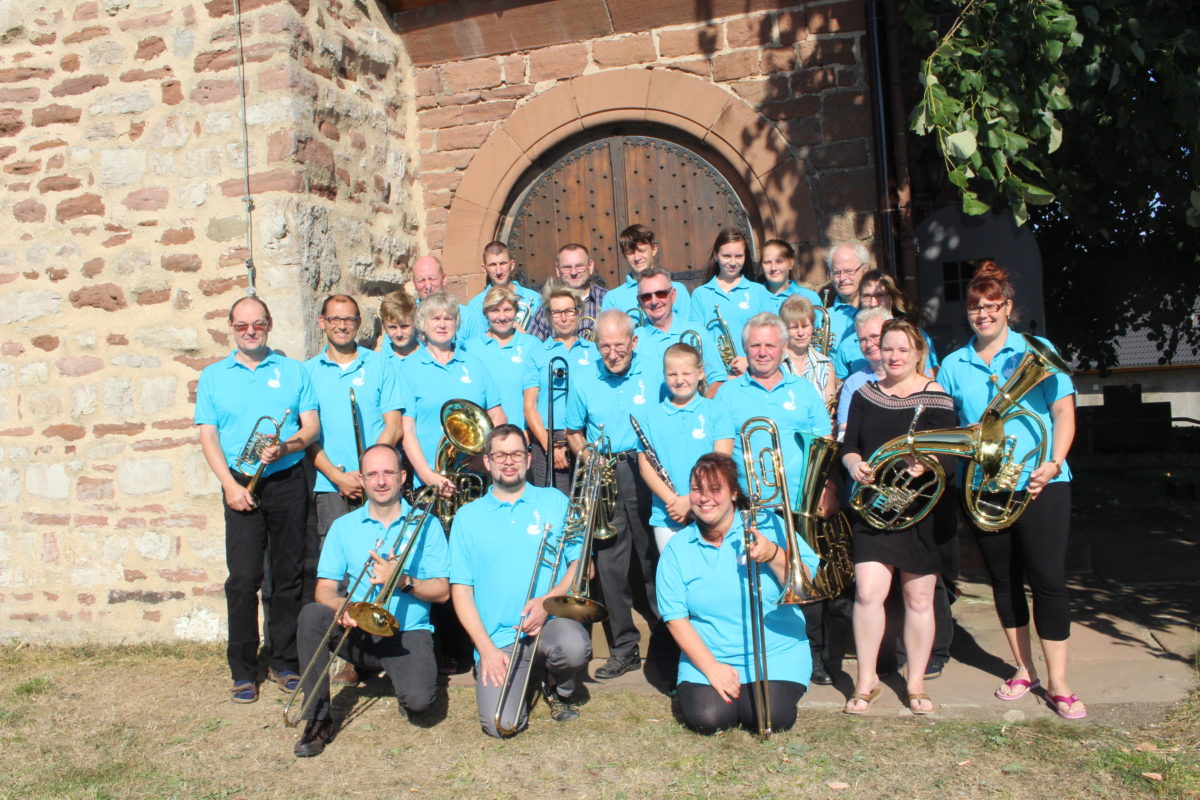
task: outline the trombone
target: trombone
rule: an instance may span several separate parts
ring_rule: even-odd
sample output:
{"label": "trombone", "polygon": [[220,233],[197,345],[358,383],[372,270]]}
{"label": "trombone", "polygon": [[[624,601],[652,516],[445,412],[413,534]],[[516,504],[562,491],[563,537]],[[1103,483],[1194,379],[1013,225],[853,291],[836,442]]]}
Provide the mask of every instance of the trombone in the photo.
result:
{"label": "trombone", "polygon": [[[243,474],[251,474],[246,471],[252,464],[258,463],[247,486],[248,493],[253,497],[266,466],[261,457],[264,450],[278,443],[281,435],[281,430],[292,410],[288,408],[281,419],[277,422],[272,417],[265,415],[257,420],[241,452],[235,461],[235,468]],[[260,432],[259,428],[265,423],[275,428],[273,433]]]}
{"label": "trombone", "polygon": [[[570,619],[585,625],[605,621],[609,613],[601,603],[589,597],[590,590],[591,552],[598,522],[597,513],[607,472],[611,472],[607,438],[602,432],[596,441],[586,445],[576,465],[572,483],[571,499],[557,545],[550,551],[552,525],[545,523],[542,538],[535,557],[533,570],[523,608],[537,595],[539,574],[544,566],[550,569],[550,586],[554,587],[566,548],[577,541],[581,542],[581,549],[567,595],[544,598],[543,605],[548,615]],[[517,624],[517,637],[514,643],[493,719],[496,730],[504,737],[519,732],[533,672],[532,658],[536,656],[545,623],[530,643],[525,643],[520,630],[524,617]],[[510,726],[503,723],[503,713],[513,690],[517,666],[523,657],[525,646],[530,648],[531,660],[518,695],[519,700]]]}
{"label": "trombone", "polygon": [[[356,450],[358,460],[357,463],[361,463],[362,456],[365,448],[364,443],[363,432],[360,420],[359,409],[356,399],[355,389],[351,387],[349,390],[349,395],[350,411],[352,419]],[[365,490],[363,496],[356,500],[348,500],[349,505],[352,509],[360,507],[365,503]]]}
{"label": "trombone", "polygon": [[[563,356],[555,356],[548,362],[547,397],[547,446],[546,450],[547,470],[547,486],[554,486],[554,409],[556,396],[561,397],[564,401],[568,395],[570,383],[569,364]],[[561,386],[555,387],[555,381],[561,381]]]}
{"label": "trombone", "polygon": [[[371,571],[374,561],[369,555],[300,677],[298,691],[292,694],[284,709],[284,723],[290,727],[295,727],[311,709],[321,692],[304,689],[317,666],[324,657],[327,665],[334,662],[340,654],[354,628],[344,628],[335,647],[330,652],[328,648],[344,614],[349,614],[363,633],[389,638],[400,631],[400,624],[387,607],[436,499],[435,486],[425,486],[416,493],[416,502],[401,523],[390,548],[395,567],[387,581],[381,585],[373,600],[353,601],[353,597]],[[296,700],[303,689],[305,694],[304,702],[294,717],[291,712]],[[386,540],[379,538],[375,544],[375,553],[379,552]]]}
{"label": "trombone", "polygon": [[757,536],[750,531],[757,530],[756,521],[760,508],[757,497],[751,497],[749,508],[741,511],[743,521],[749,607],[754,677],[752,682],[753,704],[756,708],[757,734],[763,739],[770,738],[773,732],[770,709],[770,693],[768,671],[768,656],[766,644],[765,612],[760,592],[761,580],[761,564],[749,555]]}

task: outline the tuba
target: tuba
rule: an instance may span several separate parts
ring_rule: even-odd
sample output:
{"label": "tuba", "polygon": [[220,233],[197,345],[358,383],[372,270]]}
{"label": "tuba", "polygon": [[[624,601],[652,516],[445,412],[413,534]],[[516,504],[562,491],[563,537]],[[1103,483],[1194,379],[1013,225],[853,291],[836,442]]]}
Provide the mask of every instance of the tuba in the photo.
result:
{"label": "tuba", "polygon": [[[789,496],[778,428],[768,417],[751,417],[742,427],[740,433],[744,468],[752,506],[776,511],[781,516],[785,531],[787,566],[783,592],[777,604],[808,604],[838,597],[852,583],[854,568],[851,552],[851,533],[844,515],[839,513],[826,520],[821,517],[818,510],[822,490],[835,461],[840,446],[835,440],[799,432],[795,433],[797,442],[805,452],[804,471],[800,478],[801,493],[794,506]],[[802,537],[821,560],[816,574],[810,576],[802,560],[797,537]],[[768,444],[755,452],[753,443],[756,433],[768,436]]]}
{"label": "tuba", "polygon": [[[279,442],[282,428],[292,410],[288,408],[278,422],[269,416],[264,415],[257,420],[241,452],[235,461],[234,468],[243,474],[252,475],[247,487],[248,492],[253,496],[266,466],[261,460],[261,455],[266,448],[273,446]],[[274,432],[260,432],[259,428],[265,424],[274,428]],[[254,472],[248,472],[254,465]]]}
{"label": "tuba", "polygon": [[[900,530],[918,523],[933,509],[946,487],[946,473],[935,456],[954,456],[968,460],[963,486],[966,511],[976,526],[985,531],[997,531],[1014,524],[1024,512],[1032,498],[1026,493],[1019,498],[1017,487],[1025,467],[1045,462],[1051,439],[1040,417],[1020,405],[1026,394],[1053,374],[1071,375],[1071,369],[1058,354],[1028,334],[1023,334],[1028,349],[1010,378],[1000,387],[996,376],[990,376],[998,391],[981,416],[980,421],[963,427],[914,432],[916,417],[908,434],[885,443],[871,456],[869,465],[876,477],[871,484],[855,484],[850,503],[870,526],[885,530]],[[1019,458],[1015,452],[1016,436],[1004,434],[1008,423],[1023,418],[1030,420],[1036,429],[1037,445]],[[907,465],[912,458],[924,465],[931,478],[913,477]]]}
{"label": "tuba", "polygon": [[484,495],[488,484],[488,475],[472,463],[483,454],[487,437],[493,426],[485,410],[475,403],[464,399],[451,399],[443,405],[440,414],[444,434],[436,450],[434,470],[455,481],[455,492],[452,498],[438,498],[435,512],[448,535],[454,515],[461,506]]}

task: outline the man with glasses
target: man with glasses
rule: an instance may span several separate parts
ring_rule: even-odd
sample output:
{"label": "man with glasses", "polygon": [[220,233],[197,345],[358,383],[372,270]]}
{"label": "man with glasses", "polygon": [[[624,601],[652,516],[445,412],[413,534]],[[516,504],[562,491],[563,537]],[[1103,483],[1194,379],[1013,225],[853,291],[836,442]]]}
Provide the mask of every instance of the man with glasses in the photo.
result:
{"label": "man with glasses", "polygon": [[[366,505],[335,520],[320,555],[315,601],[304,606],[299,618],[299,652],[302,664],[313,663],[304,687],[306,703],[316,694],[303,718],[307,723],[302,737],[294,746],[295,757],[317,757],[334,736],[335,724],[331,714],[327,662],[343,631],[323,641],[344,601],[337,586],[345,574],[355,578],[368,562],[370,570],[350,600],[375,602],[381,585],[388,581],[396,569],[403,570],[385,607],[399,624],[399,630],[389,637],[365,633],[350,614],[344,614],[338,624],[349,631],[341,655],[352,665],[370,672],[384,671],[392,683],[394,694],[409,718],[428,710],[436,700],[438,677],[432,639],[430,604],[444,602],[449,596],[449,556],[445,537],[436,515],[429,513],[417,529],[420,512],[415,513],[402,539],[397,543],[412,508],[400,497],[406,477],[398,450],[388,444],[369,446],[361,458],[361,470],[355,471],[368,498]],[[403,565],[398,560],[410,540],[413,544]],[[323,642],[329,650],[317,653]]]}
{"label": "man with glasses", "polygon": [[[554,486],[564,492],[569,492],[574,459],[567,446],[564,425],[567,395],[573,374],[577,376],[601,361],[594,343],[579,336],[578,331],[581,303],[578,295],[565,285],[556,284],[545,288],[543,308],[549,317],[553,331],[540,348],[534,348],[527,359],[522,377],[525,421],[533,448],[531,482],[538,486]],[[546,452],[553,445],[553,464],[548,466]]]}
{"label": "man with glasses", "polygon": [[[521,429],[506,423],[491,430],[485,442],[484,462],[493,482],[487,494],[459,509],[451,542],[451,590],[455,611],[476,648],[476,697],[480,726],[492,737],[503,737],[494,720],[510,659],[518,659],[502,716],[501,727],[518,733],[526,727],[528,708],[521,691],[528,669],[540,671],[542,692],[555,722],[565,722],[580,716],[573,704],[578,672],[590,659],[590,637],[583,625],[571,619],[546,617],[545,598],[567,594],[581,552],[579,539],[566,544],[556,574],[553,556],[537,560],[537,551],[548,531],[548,550],[560,545],[569,502],[567,496],[553,488],[532,486],[526,480],[531,458]],[[531,645],[541,631],[536,654]]]}
{"label": "man with glasses", "polygon": [[[675,343],[699,344],[707,385],[705,396],[712,398],[727,376],[717,346],[709,331],[675,313],[677,289],[664,268],[650,265],[640,273],[636,284],[638,288],[637,300],[646,322],[635,330],[639,354],[648,370],[662,373],[664,352]],[[657,399],[666,399],[669,394],[664,383]]]}
{"label": "man with glasses", "polygon": [[855,319],[854,328],[864,358],[859,369],[847,377],[840,390],[837,414],[838,439],[844,437],[851,398],[859,388],[869,382],[875,382],[884,376],[882,352],[880,348],[882,325],[892,318],[891,312],[879,306],[861,310]]}
{"label": "man with glasses", "polygon": [[[638,313],[640,306],[638,301],[639,289],[638,285],[639,277],[648,269],[654,267],[662,269],[658,259],[659,247],[654,232],[642,224],[633,224],[619,234],[619,245],[629,267],[629,271],[623,284],[611,290],[605,295],[601,310],[616,309],[630,314],[638,325],[645,324],[644,314]],[[671,306],[673,314],[680,319],[687,319],[690,308],[690,296],[686,287],[678,281],[669,281],[675,292]]]}
{"label": "man with glasses", "polygon": [[826,264],[836,296],[833,306],[829,309],[833,335],[831,343],[831,352],[836,349],[845,336],[853,335],[853,324],[859,308],[862,281],[870,260],[870,254],[863,245],[855,243],[844,243],[834,247],[827,253]]}
{"label": "man with glasses", "polygon": [[[206,462],[220,483],[224,504],[228,577],[225,584],[229,638],[227,656],[233,680],[232,701],[251,704],[258,699],[258,594],[264,580],[264,556],[269,554],[272,582],[267,615],[270,644],[270,674],[284,692],[294,692],[298,685],[296,639],[296,622],[301,604],[308,489],[302,463],[306,447],[321,433],[316,399],[305,366],[270,349],[267,343],[273,321],[264,301],[249,295],[233,303],[228,316],[228,331],[236,346],[228,357],[203,369],[198,383],[194,418]],[[267,436],[257,457],[248,451],[254,435]],[[280,425],[277,439],[275,425],[259,419],[265,416]],[[254,493],[248,487],[259,472]]]}
{"label": "man with glasses", "polygon": [[[561,247],[557,253],[555,269],[558,279],[578,294],[581,304],[581,319],[585,317],[595,320],[601,310],[603,299],[607,291],[603,286],[593,282],[595,265],[585,246],[577,243],[569,243]],[[528,332],[543,340],[552,335],[553,327],[548,318],[547,311],[544,304],[534,318]],[[588,330],[592,325],[590,320],[581,325],[580,332]]]}
{"label": "man with glasses", "polygon": [[395,446],[400,439],[404,404],[397,372],[399,361],[359,346],[355,340],[362,321],[357,302],[347,295],[333,295],[325,299],[317,322],[327,341],[325,349],[305,363],[318,403],[322,435],[307,449],[316,471],[314,490],[317,521],[315,542],[310,540],[306,558],[306,573],[312,574],[326,534],[334,520],[362,503],[363,493],[361,477],[358,471],[359,449],[378,443]]}
{"label": "man with glasses", "polygon": [[642,600],[639,610],[650,625],[652,640],[669,639],[657,611],[654,588],[657,553],[652,533],[647,523],[651,507],[650,492],[639,472],[637,460],[637,439],[629,415],[656,406],[661,382],[661,365],[656,372],[635,352],[637,342],[631,317],[616,309],[602,312],[597,323],[597,345],[602,363],[574,381],[566,414],[567,442],[577,456],[587,443],[595,441],[602,432],[608,438],[616,465],[616,495],[611,521],[617,535],[596,544],[595,555],[599,587],[610,614],[607,628],[611,656],[595,673],[595,678],[612,679],[641,666],[639,635],[632,616],[635,600]]}

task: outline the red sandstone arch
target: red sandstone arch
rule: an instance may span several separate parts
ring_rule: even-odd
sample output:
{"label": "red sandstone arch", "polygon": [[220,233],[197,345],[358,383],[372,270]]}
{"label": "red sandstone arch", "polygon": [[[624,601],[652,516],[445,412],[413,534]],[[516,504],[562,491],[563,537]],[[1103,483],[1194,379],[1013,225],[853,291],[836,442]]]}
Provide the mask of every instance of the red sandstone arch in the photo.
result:
{"label": "red sandstone arch", "polygon": [[724,157],[744,181],[767,233],[801,241],[816,240],[816,225],[803,162],[791,152],[786,139],[769,120],[740,98],[704,79],[676,71],[661,69],[622,69],[582,76],[560,84],[522,105],[493,131],[469,164],[456,191],[449,210],[442,256],[448,272],[472,275],[471,281],[483,282],[476,267],[482,248],[494,238],[512,188],[537,157],[558,143],[593,127],[620,122],[648,122],[675,128],[696,137]]}

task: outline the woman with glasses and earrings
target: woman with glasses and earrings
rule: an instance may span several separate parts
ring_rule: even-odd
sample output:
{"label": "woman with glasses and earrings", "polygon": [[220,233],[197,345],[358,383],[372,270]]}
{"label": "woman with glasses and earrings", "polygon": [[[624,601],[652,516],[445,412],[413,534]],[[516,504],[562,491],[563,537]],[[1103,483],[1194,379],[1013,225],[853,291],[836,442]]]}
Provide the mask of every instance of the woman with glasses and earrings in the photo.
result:
{"label": "woman with glasses and earrings", "polygon": [[[1058,372],[1035,386],[1021,398],[1021,406],[1039,418],[1048,438],[1048,458],[1040,464],[1026,463],[1016,488],[1034,498],[1018,521],[1000,531],[986,532],[972,525],[991,580],[997,613],[1015,661],[1015,675],[996,689],[994,696],[1001,701],[1015,701],[1041,686],[1033,660],[1024,585],[1028,580],[1033,600],[1033,616],[1048,671],[1045,695],[1052,710],[1065,720],[1085,718],[1087,709],[1069,685],[1067,672],[1070,614],[1065,565],[1071,509],[1070,470],[1066,461],[1075,433],[1075,389],[1069,376]],[[990,260],[982,262],[966,290],[968,322],[975,336],[965,346],[947,356],[938,377],[955,402],[960,424],[974,424],[1030,348],[1024,337],[1013,330],[1015,291],[1006,271]],[[1034,449],[1041,434],[1027,419],[1018,418],[1007,425],[1004,434],[1017,437],[1014,452],[1018,458]]]}
{"label": "woman with glasses and earrings", "polygon": [[[907,319],[919,328],[921,324],[921,313],[899,288],[894,278],[884,271],[876,269],[865,273],[862,279],[859,310],[875,307],[881,307],[888,311],[897,319]],[[831,354],[838,378],[842,380],[857,368],[863,357],[856,338],[847,336]],[[939,362],[931,338],[923,329],[921,334],[926,343],[927,358],[925,364],[925,371],[936,378]]]}
{"label": "woman with glasses and earrings", "polygon": [[757,271],[749,237],[742,230],[727,228],[719,232],[714,242],[709,263],[712,279],[694,290],[691,303],[690,316],[693,323],[706,329],[716,337],[718,312],[728,329],[735,355],[729,374],[733,377],[746,371],[746,361],[741,332],[747,321],[759,312],[772,310],[775,304],[766,288],[752,279]]}
{"label": "woman with glasses and earrings", "polygon": [[[574,458],[567,445],[565,433],[566,403],[572,375],[592,368],[601,360],[595,344],[578,335],[582,304],[578,292],[552,278],[543,289],[542,312],[550,321],[551,333],[540,346],[532,348],[526,360],[522,376],[525,424],[533,447],[533,459],[531,467],[531,483],[538,486],[554,486],[565,493],[569,491]],[[553,476],[547,473],[547,451],[553,442]]]}

